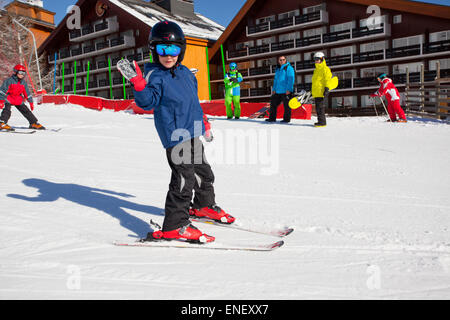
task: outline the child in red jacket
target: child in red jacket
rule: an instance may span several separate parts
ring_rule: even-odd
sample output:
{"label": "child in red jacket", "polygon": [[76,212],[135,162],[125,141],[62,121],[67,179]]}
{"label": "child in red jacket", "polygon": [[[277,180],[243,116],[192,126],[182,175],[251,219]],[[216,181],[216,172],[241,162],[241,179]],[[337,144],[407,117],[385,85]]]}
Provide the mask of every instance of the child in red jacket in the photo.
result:
{"label": "child in red jacket", "polygon": [[[26,72],[25,66],[17,65],[13,68],[14,74],[9,78],[5,80],[0,88],[0,100],[5,100],[3,110],[0,117],[0,130],[15,131],[7,123],[11,116],[11,106],[14,105],[29,122],[29,128],[41,130],[45,129],[40,123],[39,125],[37,118],[33,115],[32,111],[34,108],[33,100],[28,88],[26,81],[24,79]],[[24,99],[28,100],[31,110],[24,104]]]}
{"label": "child in red jacket", "polygon": [[[390,78],[388,78],[386,74],[382,73],[376,78],[380,83],[380,87],[377,92],[369,96],[372,97],[387,95],[386,96],[388,103],[387,108],[390,118],[392,122],[398,121],[399,122],[407,122],[405,114],[403,110],[400,105],[400,95],[397,89]],[[397,114],[399,118],[397,121]]]}

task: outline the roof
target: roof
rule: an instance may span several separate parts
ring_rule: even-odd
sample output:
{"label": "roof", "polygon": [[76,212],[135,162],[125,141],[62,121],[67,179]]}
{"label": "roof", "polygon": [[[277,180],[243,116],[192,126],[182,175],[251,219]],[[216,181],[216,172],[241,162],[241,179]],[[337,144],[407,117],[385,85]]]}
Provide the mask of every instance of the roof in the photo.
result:
{"label": "roof", "polygon": [[166,10],[154,4],[141,1],[117,0],[108,0],[112,3],[126,11],[152,28],[157,23],[161,21],[168,20],[176,22],[182,29],[186,36],[194,37],[204,39],[213,40],[217,40],[226,28],[198,13],[194,13],[195,17],[194,19],[172,14]]}
{"label": "roof", "polygon": [[[122,9],[147,25],[153,27],[157,22],[167,20],[176,22],[183,30],[186,36],[206,40],[217,40],[226,28],[223,26],[209,19],[198,13],[194,13],[196,17],[195,19],[174,15],[163,8],[149,2],[145,2],[141,0],[108,0],[108,2],[121,9]],[[38,50],[40,55],[42,53],[47,45],[65,26],[69,14],[67,14],[60,22],[56,28],[46,40],[41,45]],[[88,0],[78,0],[76,5],[80,7]]]}
{"label": "roof", "polygon": [[[421,2],[417,1],[401,0],[388,0],[390,1],[382,0],[336,0],[338,1],[364,5],[366,6],[373,5],[377,5],[381,8],[402,11],[422,15],[430,16],[438,18],[449,19],[450,15],[450,6],[440,5]],[[220,48],[220,47],[226,40],[242,20],[254,5],[256,3],[260,3],[260,1],[252,0],[247,0],[240,10],[214,45],[210,51],[209,60],[214,59],[213,58]]]}

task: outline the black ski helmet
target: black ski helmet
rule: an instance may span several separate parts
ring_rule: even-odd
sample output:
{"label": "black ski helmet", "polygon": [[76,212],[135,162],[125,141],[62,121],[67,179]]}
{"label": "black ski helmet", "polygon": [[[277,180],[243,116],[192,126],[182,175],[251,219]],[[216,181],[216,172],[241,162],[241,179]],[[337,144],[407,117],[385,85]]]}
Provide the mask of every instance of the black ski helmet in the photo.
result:
{"label": "black ski helmet", "polygon": [[174,44],[180,46],[181,50],[177,63],[181,63],[184,57],[186,49],[186,41],[185,36],[181,28],[176,23],[169,21],[163,21],[159,22],[152,27],[149,37],[149,47],[151,51],[154,62],[158,62],[157,58],[156,47],[157,44]]}

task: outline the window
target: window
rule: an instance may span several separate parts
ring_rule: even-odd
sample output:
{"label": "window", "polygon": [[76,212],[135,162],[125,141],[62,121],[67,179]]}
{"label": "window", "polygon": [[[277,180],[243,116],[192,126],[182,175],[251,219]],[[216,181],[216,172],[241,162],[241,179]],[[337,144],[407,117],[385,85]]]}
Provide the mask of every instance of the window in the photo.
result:
{"label": "window", "polygon": [[275,21],[275,15],[271,15],[273,16],[264,17],[256,19],[256,25],[257,25],[268,22],[273,21]]}
{"label": "window", "polygon": [[284,34],[280,35],[279,38],[279,42],[287,41],[290,40],[294,40],[298,38],[300,38],[300,32],[293,32],[295,33]]}
{"label": "window", "polygon": [[406,71],[407,66],[410,73],[415,72],[420,72],[420,68],[423,63],[421,62],[418,62],[414,63],[402,64],[394,65],[393,68],[393,74],[405,74],[406,72]]}
{"label": "window", "polygon": [[430,42],[434,42],[448,40],[450,39],[450,30],[446,31],[443,31],[432,33],[431,32],[429,38]]}
{"label": "window", "polygon": [[286,56],[287,61],[291,63],[292,64],[297,61],[300,61],[301,59],[301,54],[293,54],[295,55],[290,55]]}
{"label": "window", "polygon": [[361,53],[387,49],[388,47],[388,42],[386,41],[378,41],[380,42],[375,42],[363,44],[360,45],[360,51]]}
{"label": "window", "polygon": [[355,21],[350,21],[352,22],[349,22],[333,25],[330,26],[330,32],[337,32],[342,31],[349,30],[355,27]]}
{"label": "window", "polygon": [[337,76],[339,80],[348,79],[353,79],[351,78],[356,77],[356,70],[343,70],[345,71],[333,72],[333,75]]}
{"label": "window", "polygon": [[313,74],[307,74],[309,75],[305,75],[305,83],[312,83],[312,78]]}
{"label": "window", "polygon": [[278,16],[278,20],[281,20],[289,18],[296,16],[298,16],[300,14],[300,10],[297,9],[297,10],[292,11],[284,13],[279,14]]}
{"label": "window", "polygon": [[355,52],[356,52],[356,46],[349,46],[347,47],[335,48],[331,49],[331,57],[347,55],[349,55]]}
{"label": "window", "polygon": [[332,108],[350,107],[355,108],[357,107],[357,97],[355,96],[346,96],[342,97],[332,97]]}
{"label": "window", "polygon": [[393,24],[398,24],[402,22],[402,15],[400,14],[401,15],[397,15],[393,16]]}
{"label": "window", "polygon": [[256,40],[256,46],[260,46],[268,44],[275,43],[275,37],[267,37],[269,38],[265,38]]}
{"label": "window", "polygon": [[450,58],[446,58],[446,59],[433,60],[429,61],[429,70],[436,70],[436,63],[439,61],[441,71],[443,69],[450,69]]}
{"label": "window", "polygon": [[370,77],[374,77],[382,73],[388,73],[388,67],[386,66],[381,66],[379,67],[369,68],[361,69],[361,77],[364,78]]}
{"label": "window", "polygon": [[423,43],[423,35],[417,35],[415,36],[393,39],[393,48],[405,47],[409,46],[418,45],[422,43]]}
{"label": "window", "polygon": [[323,27],[319,28],[311,29],[303,31],[303,37],[309,37],[317,35],[320,35],[326,32],[326,27]]}
{"label": "window", "polygon": [[235,44],[236,50],[239,50],[244,49],[248,47],[253,47],[254,45],[254,41],[252,40],[253,41],[249,41],[237,43]]}
{"label": "window", "polygon": [[257,67],[261,67],[275,65],[277,64],[277,58],[276,57],[272,58],[259,60],[257,60]]}
{"label": "window", "polygon": [[320,11],[321,10],[325,10],[326,8],[326,3],[322,3],[322,4],[314,6],[303,8],[303,14],[306,14]]}
{"label": "window", "polygon": [[[313,55],[314,57],[315,52],[306,52],[308,53],[304,53],[303,56],[303,60],[314,60]],[[326,57],[326,51],[322,51],[325,55]]]}

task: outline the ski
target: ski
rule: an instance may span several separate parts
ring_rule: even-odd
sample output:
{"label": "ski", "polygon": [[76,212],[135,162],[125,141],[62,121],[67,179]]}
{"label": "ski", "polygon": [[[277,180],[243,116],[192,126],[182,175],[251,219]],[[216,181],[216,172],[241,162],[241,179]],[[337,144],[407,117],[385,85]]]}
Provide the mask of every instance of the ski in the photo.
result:
{"label": "ski", "polygon": [[182,241],[173,240],[173,241],[162,240],[160,241],[145,241],[127,242],[115,241],[112,243],[116,246],[139,247],[169,248],[191,248],[196,249],[219,250],[249,251],[271,251],[276,249],[280,247],[284,244],[284,241],[280,241],[268,244],[257,245],[235,244],[224,244],[216,242],[202,243],[193,243]]}
{"label": "ski", "polygon": [[0,132],[5,133],[22,134],[33,134],[37,131],[35,130],[26,131],[22,131],[14,130],[15,131],[9,130],[0,130]]}
{"label": "ski", "polygon": [[204,223],[214,225],[245,231],[255,233],[270,235],[280,237],[284,237],[288,235],[294,231],[294,229],[289,227],[285,227],[277,229],[270,230],[266,230],[250,227],[246,227],[235,223],[231,224],[227,224],[206,218],[195,218],[191,217],[191,221]]}

